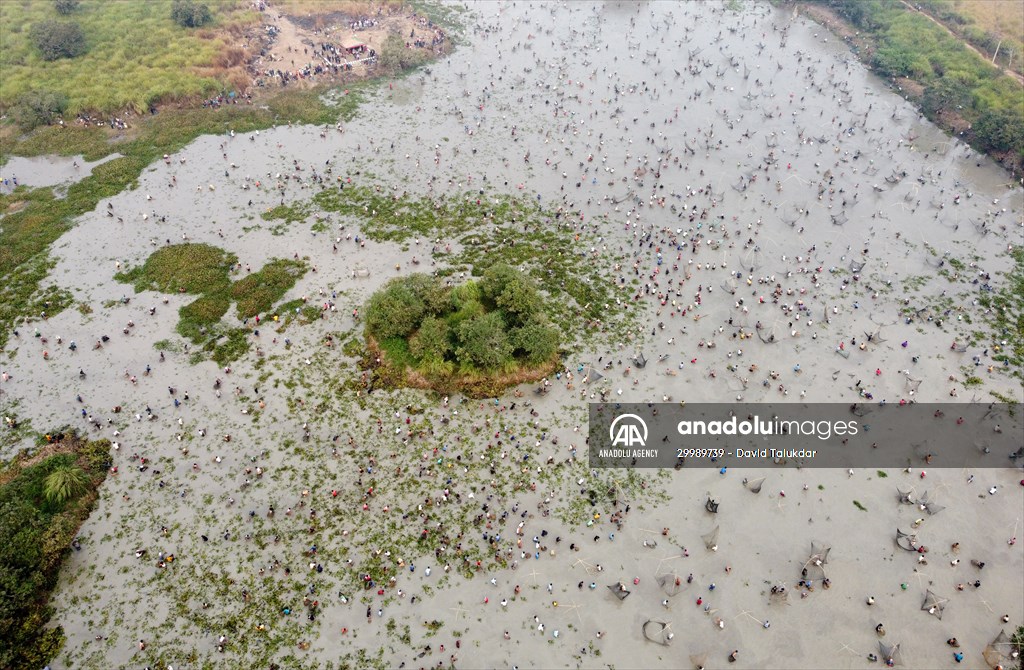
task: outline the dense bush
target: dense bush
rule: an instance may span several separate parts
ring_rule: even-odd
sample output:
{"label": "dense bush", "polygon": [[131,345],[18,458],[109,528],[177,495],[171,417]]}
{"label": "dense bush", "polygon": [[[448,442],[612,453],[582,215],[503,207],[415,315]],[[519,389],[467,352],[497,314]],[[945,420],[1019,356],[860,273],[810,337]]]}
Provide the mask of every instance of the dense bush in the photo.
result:
{"label": "dense bush", "polygon": [[54,4],[56,10],[59,14],[66,15],[73,13],[78,7],[80,3],[79,0],[55,0]]}
{"label": "dense bush", "polygon": [[558,351],[559,339],[557,331],[551,327],[542,319],[535,319],[534,321],[512,331],[511,340],[516,351],[521,352],[528,362],[534,364],[548,360]]}
{"label": "dense bush", "polygon": [[426,362],[434,363],[444,361],[452,349],[448,326],[444,320],[433,316],[429,316],[424,319],[416,333],[410,338],[409,345],[410,352],[414,357]]}
{"label": "dense bush", "polygon": [[37,90],[29,92],[21,96],[11,110],[12,117],[18,125],[24,129],[31,129],[41,125],[48,125],[54,121],[66,111],[68,104],[68,97],[62,93],[50,91]]}
{"label": "dense bush", "polygon": [[484,272],[479,281],[471,281],[454,288],[446,286],[436,278],[421,274],[392,280],[370,298],[366,310],[367,333],[393,357],[402,357],[401,361],[390,362],[409,364],[425,372],[458,366],[464,371],[498,371],[521,365],[538,365],[550,361],[557,353],[560,340],[558,331],[550,325],[544,312],[544,300],[531,278],[506,264],[496,264]]}
{"label": "dense bush", "polygon": [[427,311],[424,302],[406,282],[396,280],[389,283],[384,290],[374,294],[370,299],[366,312],[367,327],[379,339],[403,338],[411,334],[420,324]]}
{"label": "dense bush", "polygon": [[73,58],[86,53],[87,49],[85,38],[81,28],[75,22],[52,20],[45,20],[31,25],[30,36],[33,43],[39,51],[44,60],[51,61],[63,58]]}
{"label": "dense bush", "polygon": [[207,5],[194,3],[193,0],[175,0],[172,6],[171,17],[179,26],[192,28],[201,26],[209,22],[212,17],[209,9]]}
{"label": "dense bush", "polygon": [[422,64],[428,59],[429,55],[421,49],[408,48],[401,34],[393,31],[385,39],[377,55],[377,63],[384,71],[393,73],[412,68]]}
{"label": "dense bush", "polygon": [[1024,152],[1024,116],[1017,110],[1007,108],[989,109],[981,113],[972,130],[984,149],[997,152],[1012,151]]}
{"label": "dense bush", "polygon": [[485,370],[495,370],[510,362],[512,358],[513,348],[506,332],[506,324],[500,312],[493,311],[476,317],[461,324],[457,333],[459,345],[455,353],[460,361],[469,363],[474,367]]}

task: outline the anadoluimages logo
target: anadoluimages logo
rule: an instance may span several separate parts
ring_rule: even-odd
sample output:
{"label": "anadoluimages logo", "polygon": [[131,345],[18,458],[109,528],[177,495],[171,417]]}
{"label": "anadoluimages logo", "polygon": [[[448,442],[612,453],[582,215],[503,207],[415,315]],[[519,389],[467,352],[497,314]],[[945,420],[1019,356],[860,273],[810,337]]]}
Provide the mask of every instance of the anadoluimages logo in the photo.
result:
{"label": "anadoluimages logo", "polygon": [[644,420],[636,414],[623,414],[613,420],[609,429],[609,435],[612,447],[621,446],[629,448],[638,447],[645,447],[648,434],[648,429]]}

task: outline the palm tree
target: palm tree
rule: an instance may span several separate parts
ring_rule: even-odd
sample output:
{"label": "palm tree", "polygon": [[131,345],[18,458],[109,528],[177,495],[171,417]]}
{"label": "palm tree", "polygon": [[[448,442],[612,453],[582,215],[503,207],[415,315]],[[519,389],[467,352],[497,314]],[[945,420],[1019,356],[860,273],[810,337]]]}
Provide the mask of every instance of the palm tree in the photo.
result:
{"label": "palm tree", "polygon": [[89,478],[86,472],[76,465],[70,464],[65,464],[57,467],[45,478],[43,488],[44,496],[48,502],[59,505],[85,492],[88,488]]}

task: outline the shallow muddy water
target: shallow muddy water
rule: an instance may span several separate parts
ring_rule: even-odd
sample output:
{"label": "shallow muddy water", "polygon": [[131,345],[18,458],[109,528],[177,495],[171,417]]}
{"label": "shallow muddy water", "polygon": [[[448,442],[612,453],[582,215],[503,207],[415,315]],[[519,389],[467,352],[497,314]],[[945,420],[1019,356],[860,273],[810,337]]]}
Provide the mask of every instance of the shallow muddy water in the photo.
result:
{"label": "shallow muddy water", "polygon": [[[71,310],[26,328],[8,344],[4,408],[42,428],[66,423],[86,429],[83,406],[119,446],[99,507],[82,529],[83,550],[71,556],[54,601],[69,644],[53,667],[131,667],[158,662],[184,668],[245,659],[274,643],[281,667],[318,667],[363,648],[387,665],[447,663],[460,639],[458,667],[685,667],[690,655],[707,652],[711,668],[739,648],[737,667],[860,667],[879,644],[873,627],[882,620],[911,667],[940,667],[950,662],[944,641],[955,634],[976,663],[1007,612],[1015,626],[1024,617],[1019,578],[1024,558],[1007,540],[1020,532],[1020,470],[935,468],[927,476],[898,472],[773,469],[722,474],[714,468],[643,474],[665,499],[636,504],[625,525],[569,523],[541,510],[571,504],[581,483],[599,477],[584,464],[536,468],[536,492],[496,475],[491,506],[531,511],[523,535],[562,536],[557,554],[523,555],[518,570],[442,578],[443,556],[407,555],[386,595],[341,593],[375,550],[417,551],[393,538],[415,533],[416,505],[448,488],[480,494],[443,508],[433,520],[472,531],[461,542],[481,545],[480,529],[466,522],[481,510],[488,470],[415,480],[381,471],[372,511],[363,512],[367,460],[359,454],[332,458],[333,436],[352,435],[390,469],[427,461],[435,445],[475,460],[486,444],[483,420],[504,421],[536,464],[567,459],[567,445],[583,446],[587,406],[599,387],[621,401],[859,401],[860,379],[877,400],[988,401],[992,390],[1021,400],[1020,382],[999,370],[982,340],[960,353],[949,346],[984,328],[978,288],[1010,267],[1007,248],[1021,244],[1022,195],[1007,173],[932,126],[860,65],[841,41],[811,22],[757,2],[732,11],[717,3],[494,3],[471,4],[463,47],[419,73],[382,85],[343,128],[282,127],[251,134],[206,136],[143,172],[138,187],[103,202],[56,243],[53,279],[93,311]],[[577,220],[581,253],[565,263],[595,263],[621,282],[604,334],[570,345],[566,370],[597,358],[616,361],[601,383],[534,396],[464,404],[458,418],[435,398],[411,392],[357,399],[341,387],[358,374],[353,361],[323,347],[323,336],[358,331],[349,313],[386,281],[430,257],[428,241],[353,243],[363,221],[312,209],[307,220],[287,225],[259,217],[270,206],[311,200],[328,165],[330,189],[343,179],[411,197],[518,195]],[[227,373],[208,361],[191,366],[175,332],[177,310],[193,297],[140,293],[112,278],[119,268],[141,264],[158,246],[187,240],[219,245],[255,271],[273,257],[306,257],[313,267],[286,297],[337,303],[322,321],[252,338],[267,358],[250,355]],[[931,549],[926,567],[893,546],[892,530],[910,527],[921,511],[896,503],[895,486],[937,490],[947,509],[919,531]],[[799,599],[794,586],[812,540],[831,544],[832,588]],[[438,432],[428,445],[398,440],[405,406],[419,404]],[[303,519],[280,513],[308,498],[325,519],[313,560]],[[671,622],[675,637],[669,647],[646,642],[639,628],[650,618]],[[576,584],[635,579],[634,594],[625,602]],[[696,576],[665,606],[655,578],[672,571]],[[298,613],[311,581],[322,606],[316,623],[280,613],[285,604]],[[952,600],[942,621],[919,610],[927,587]],[[140,547],[177,554],[164,571],[133,555]],[[986,559],[983,588],[955,591],[956,583],[975,580],[973,557]],[[792,587],[789,604],[769,603],[768,583]],[[699,536],[720,524],[720,549],[706,552]],[[515,521],[493,523],[515,555]],[[768,475],[764,491],[755,497],[738,480]],[[643,370],[623,371],[637,349],[651,361]],[[863,351],[851,342],[877,331],[885,337]],[[43,362],[34,327],[49,339],[50,360]],[[702,510],[707,495],[723,503],[717,518]],[[980,387],[963,387],[963,368],[982,378]],[[951,566],[953,541],[963,547],[964,566]],[[435,637],[421,623],[432,618],[446,623]],[[287,578],[271,567],[276,558],[296,570]],[[154,467],[141,473],[132,453],[149,457]],[[169,385],[191,398],[175,407]],[[3,171],[31,174],[16,158]],[[382,504],[412,516],[391,521]],[[162,363],[153,344],[174,344]],[[268,474],[246,485],[257,462]],[[221,634],[229,638],[224,657],[215,650]],[[326,569],[305,577],[310,559]],[[148,405],[157,419],[135,421]],[[398,638],[408,622],[412,645]],[[906,306],[922,309],[908,324]],[[63,168],[46,169],[59,184]]]}

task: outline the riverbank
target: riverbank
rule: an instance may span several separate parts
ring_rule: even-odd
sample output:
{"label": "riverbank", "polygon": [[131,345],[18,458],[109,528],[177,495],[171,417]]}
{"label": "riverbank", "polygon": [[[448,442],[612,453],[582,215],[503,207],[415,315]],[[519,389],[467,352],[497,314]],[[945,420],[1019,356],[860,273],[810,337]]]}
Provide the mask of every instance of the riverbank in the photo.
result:
{"label": "riverbank", "polygon": [[869,3],[858,0],[812,0],[794,3],[796,9],[833,31],[848,43],[866,66],[888,82],[891,88],[919,108],[922,114],[945,131],[995,159],[1019,180],[1024,158],[1024,90],[1019,79],[984,60],[975,49],[932,18],[897,0],[878,0]]}

